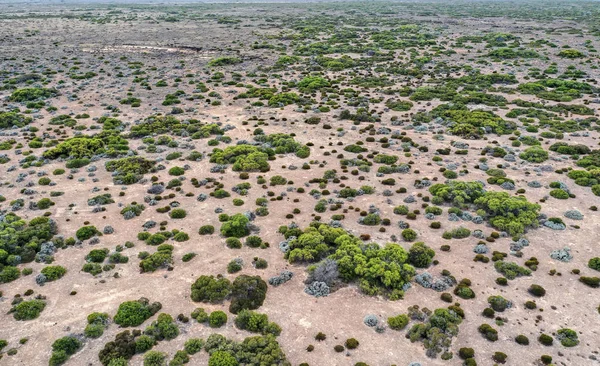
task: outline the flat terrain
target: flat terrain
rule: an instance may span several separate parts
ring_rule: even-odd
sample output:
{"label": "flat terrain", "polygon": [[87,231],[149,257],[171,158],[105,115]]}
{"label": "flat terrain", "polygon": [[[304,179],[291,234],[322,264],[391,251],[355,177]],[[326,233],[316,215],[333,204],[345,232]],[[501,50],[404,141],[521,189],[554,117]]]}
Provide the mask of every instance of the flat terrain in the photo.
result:
{"label": "flat terrain", "polygon": [[[178,4],[0,4],[0,361],[0,365],[180,365],[174,355],[191,339],[220,334],[238,343],[213,347],[188,356],[190,365],[494,365],[600,365],[600,212],[600,109],[600,7],[597,2],[532,2],[509,5],[502,2]],[[230,306],[235,294],[213,302],[192,301],[192,285],[202,275],[234,279],[244,275],[261,277],[267,284],[265,301],[251,309],[279,325],[281,332],[241,329]],[[98,356],[121,331],[147,330],[162,312],[171,315],[179,333],[170,340],[154,334],[152,351],[124,352],[119,362]],[[120,326],[116,317],[120,304],[142,298],[163,305],[135,326]],[[209,313],[222,310],[229,318],[218,328],[189,317],[199,306]],[[240,345],[246,337],[258,337],[274,346],[259,360],[257,349]],[[19,321],[18,305],[35,300],[45,303],[42,311]],[[108,313],[99,336],[85,331],[91,313]],[[78,344],[68,355],[53,356],[53,343],[64,336]],[[242,235],[231,234],[225,226],[243,215]],[[268,283],[285,270],[294,275],[278,287]],[[388,319],[407,313],[408,325],[396,328]],[[107,259],[92,261],[90,252],[104,249]],[[329,260],[336,268],[327,274],[317,274]],[[482,323],[496,330],[496,336],[482,334]],[[329,292],[308,294],[316,282]],[[437,312],[416,315],[414,305]],[[541,344],[542,333],[554,340],[552,345]],[[255,248],[248,243],[257,235],[263,242]],[[231,262],[239,258],[242,270],[233,271]],[[464,357],[465,348],[473,348],[475,357]],[[506,306],[496,305],[493,296],[501,296]],[[369,316],[378,320],[378,326],[367,326]],[[529,344],[518,344],[517,336],[525,336]],[[514,265],[511,272],[501,270],[504,264]],[[244,245],[233,247],[236,235]],[[431,287],[427,274],[439,282]],[[347,347],[353,337],[360,346]],[[430,250],[419,251],[420,241]],[[314,339],[322,331],[327,339]]]}

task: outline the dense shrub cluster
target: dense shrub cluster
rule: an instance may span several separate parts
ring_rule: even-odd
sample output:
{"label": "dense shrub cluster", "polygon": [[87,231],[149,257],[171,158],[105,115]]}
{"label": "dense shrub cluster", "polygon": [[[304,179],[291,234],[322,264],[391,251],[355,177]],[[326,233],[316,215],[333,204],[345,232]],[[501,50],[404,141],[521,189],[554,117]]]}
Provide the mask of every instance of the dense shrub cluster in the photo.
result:
{"label": "dense shrub cluster", "polygon": [[249,227],[249,219],[243,214],[235,214],[231,216],[228,216],[227,220],[223,222],[221,226],[220,231],[223,236],[228,237],[240,238],[249,235],[250,232]]}
{"label": "dense shrub cluster", "polygon": [[281,327],[274,322],[270,322],[267,315],[248,310],[241,310],[237,315],[234,322],[237,328],[248,331],[252,332],[266,334],[271,334],[278,337],[281,332]]}
{"label": "dense shrub cluster", "polygon": [[[292,262],[316,262],[326,258],[336,263],[336,272],[340,280],[347,282],[357,281],[361,290],[367,295],[385,295],[392,299],[398,299],[402,297],[405,286],[415,274],[415,270],[409,263],[409,254],[398,244],[389,243],[382,247],[375,243],[365,244],[358,238],[348,234],[345,230],[322,224],[316,224],[302,231],[295,229],[286,231],[285,236],[290,239],[285,246],[279,246],[285,251],[285,258]],[[419,245],[414,251],[417,261],[417,251],[424,249],[424,256],[431,257],[431,252]]]}
{"label": "dense shrub cluster", "polygon": [[193,301],[215,303],[219,303],[229,298],[231,302],[229,307],[229,311],[235,314],[244,309],[254,310],[260,307],[266,298],[267,286],[266,282],[262,280],[260,276],[256,276],[240,275],[232,283],[227,279],[222,277],[206,276],[201,276],[191,285],[191,297]]}
{"label": "dense shrub cluster", "polygon": [[123,184],[127,185],[136,183],[143,178],[144,174],[154,171],[155,162],[142,157],[132,156],[106,162],[105,166],[107,171],[112,173],[114,184]]}
{"label": "dense shrub cluster", "polygon": [[84,344],[75,336],[70,335],[60,338],[53,342],[52,347],[52,354],[48,364],[51,366],[56,366],[61,365],[67,361],[69,357],[77,352]]}
{"label": "dense shrub cluster", "polygon": [[139,266],[142,273],[149,272],[153,272],[160,268],[165,268],[169,266],[173,263],[172,253],[174,248],[172,245],[164,244],[159,245],[156,252],[150,255],[144,257],[140,262]]}
{"label": "dense shrub cluster", "polygon": [[[9,213],[0,217],[0,252],[0,283],[5,283],[13,281],[19,277],[20,271],[16,265],[33,261],[42,248],[42,244],[53,239],[54,236],[57,232],[57,225],[53,220],[47,217],[38,217],[27,221],[18,216],[13,213]],[[54,247],[60,247],[64,245],[63,240],[55,240]]]}
{"label": "dense shrub cluster", "polygon": [[243,364],[252,365],[278,365],[285,366],[289,365],[284,354],[274,336],[270,335],[249,337],[245,339],[240,343],[230,340],[219,334],[212,334],[206,339],[205,349],[209,355],[208,366],[234,366]]}
{"label": "dense shrub cluster", "polygon": [[131,301],[127,301],[120,304],[117,312],[113,319],[115,323],[123,327],[133,327],[138,326],[157,312],[163,307],[159,302],[150,303],[148,299],[144,298],[140,298],[139,300]]}
{"label": "dense shrub cluster", "polygon": [[446,309],[443,308],[437,309],[429,316],[425,315],[423,322],[413,325],[407,333],[406,336],[411,342],[422,341],[427,351],[428,356],[434,358],[440,353],[449,351],[453,337],[457,336],[459,330],[458,326],[463,320],[463,315],[462,310],[457,312],[460,308],[451,306],[450,308]]}
{"label": "dense shrub cluster", "polygon": [[13,317],[17,320],[21,320],[22,321],[27,320],[31,320],[36,319],[45,308],[46,306],[46,301],[39,299],[34,299],[32,300],[24,301],[20,302],[11,308],[10,312],[13,313]]}

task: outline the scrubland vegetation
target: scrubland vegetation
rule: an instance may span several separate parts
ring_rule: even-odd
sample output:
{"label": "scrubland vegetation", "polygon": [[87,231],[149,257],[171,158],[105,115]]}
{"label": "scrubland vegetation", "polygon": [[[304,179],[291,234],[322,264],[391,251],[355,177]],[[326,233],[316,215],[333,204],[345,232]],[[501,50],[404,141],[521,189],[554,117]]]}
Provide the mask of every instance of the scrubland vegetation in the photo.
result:
{"label": "scrubland vegetation", "polygon": [[595,365],[600,357],[600,257],[597,240],[600,229],[600,85],[600,7],[596,1],[456,1],[444,2],[404,2],[184,4],[13,4],[0,10],[0,289],[0,365],[207,365],[211,366],[334,365]]}

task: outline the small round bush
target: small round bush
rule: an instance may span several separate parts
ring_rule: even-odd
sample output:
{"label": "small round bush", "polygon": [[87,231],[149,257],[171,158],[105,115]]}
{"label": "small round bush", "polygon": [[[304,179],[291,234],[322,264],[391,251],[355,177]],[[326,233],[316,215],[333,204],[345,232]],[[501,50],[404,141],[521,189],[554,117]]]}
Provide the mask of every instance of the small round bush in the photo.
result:
{"label": "small round bush", "polygon": [[185,218],[187,214],[185,210],[183,209],[175,209],[171,211],[169,215],[172,219],[180,219]]}
{"label": "small round bush", "polygon": [[515,339],[516,343],[520,344],[521,345],[529,345],[529,340],[527,336],[523,335],[518,335]]}
{"label": "small round bush", "polygon": [[528,301],[525,303],[525,307],[528,309],[533,310],[531,309],[536,309],[537,307],[536,303],[533,301]]}
{"label": "small round bush", "polygon": [[441,296],[441,300],[445,302],[450,303],[453,301],[453,298],[451,294],[449,293],[442,293]]}
{"label": "small round bush", "polygon": [[501,352],[495,352],[493,356],[492,355],[492,359],[496,362],[504,364],[506,362],[507,356],[505,353]]}
{"label": "small round bush", "polygon": [[546,346],[551,346],[553,343],[553,338],[550,336],[546,334],[542,334],[538,337],[538,341],[542,344]]}
{"label": "small round bush", "polygon": [[213,225],[205,225],[201,227],[200,226],[199,233],[201,235],[209,235],[213,234],[215,230]]}
{"label": "small round bush", "polygon": [[488,318],[493,318],[495,315],[495,311],[493,309],[489,308],[485,308],[482,313],[482,315]]}
{"label": "small round bush", "polygon": [[148,335],[141,335],[135,339],[135,345],[136,353],[143,353],[149,350],[156,344],[156,340],[152,337]]}
{"label": "small round bush", "polygon": [[214,328],[218,328],[224,325],[227,321],[227,314],[222,311],[218,310],[213,312],[209,315],[209,319],[208,319],[210,327]]}
{"label": "small round bush", "polygon": [[546,294],[546,290],[541,286],[539,285],[533,284],[528,288],[528,292],[532,295],[537,297],[541,297],[545,295]]}
{"label": "small round bush", "polygon": [[262,239],[260,237],[256,236],[253,235],[246,238],[245,244],[250,247],[252,248],[256,248],[260,247],[262,243]]}
{"label": "small round bush", "polygon": [[401,233],[402,236],[404,240],[408,241],[412,241],[416,239],[417,235],[417,234],[414,230],[410,229],[404,229]]}
{"label": "small round bush", "polygon": [[562,328],[557,331],[557,338],[561,343],[564,347],[573,347],[579,344],[578,336],[576,332],[570,329],[566,328]]}
{"label": "small round bush", "polygon": [[174,167],[173,167],[168,171],[169,175],[176,176],[180,176],[185,174],[185,170],[183,168],[176,166]]}
{"label": "small round bush", "polygon": [[464,360],[468,359],[469,358],[473,358],[475,354],[475,352],[473,348],[460,348],[459,351],[459,357]]}
{"label": "small round bush", "polygon": [[551,196],[557,199],[568,199],[569,197],[569,193],[562,189],[555,189],[549,192],[550,196]]}
{"label": "small round bush", "polygon": [[334,345],[334,350],[339,353],[344,351],[345,347],[344,349],[344,346],[340,345],[336,345],[335,347]]}
{"label": "small round bush", "polygon": [[588,262],[588,267],[597,271],[600,271],[600,257],[593,257],[595,258],[591,258]]}
{"label": "small round bush", "polygon": [[67,271],[65,267],[59,266],[47,266],[42,269],[41,272],[46,278],[47,279],[45,280],[49,282],[57,280],[61,278],[65,275]]}
{"label": "small round bush", "polygon": [[359,342],[354,338],[350,338],[346,340],[345,345],[347,349],[355,349],[359,346]]}
{"label": "small round bush", "polygon": [[226,239],[226,246],[229,248],[234,249],[238,249],[242,248],[242,244],[240,240],[237,238],[231,237]]}
{"label": "small round bush", "polygon": [[404,314],[401,314],[395,317],[389,317],[387,321],[389,327],[394,330],[400,330],[404,329],[407,325],[409,321],[409,320],[408,316]]}
{"label": "small round bush", "polygon": [[77,239],[81,240],[85,240],[89,239],[98,233],[98,231],[95,226],[84,226],[77,230],[76,235]]}

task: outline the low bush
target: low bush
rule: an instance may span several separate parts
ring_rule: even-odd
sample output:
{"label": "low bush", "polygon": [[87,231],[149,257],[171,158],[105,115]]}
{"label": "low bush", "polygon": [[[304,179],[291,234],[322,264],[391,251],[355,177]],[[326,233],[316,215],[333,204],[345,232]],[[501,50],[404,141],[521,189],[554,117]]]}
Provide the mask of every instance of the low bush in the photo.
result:
{"label": "low bush", "polygon": [[488,324],[483,324],[478,327],[478,329],[479,333],[483,335],[487,340],[494,342],[498,340],[498,334],[497,330],[496,330]]}
{"label": "low bush", "polygon": [[225,312],[217,310],[211,313],[208,320],[210,327],[214,328],[218,328],[224,325],[227,321],[227,315]]}
{"label": "low bush", "polygon": [[15,320],[23,321],[36,319],[44,309],[46,306],[46,302],[38,299],[23,301],[14,306],[9,312],[12,312]]}
{"label": "low bush", "polygon": [[391,329],[396,330],[403,330],[408,324],[409,320],[408,316],[404,314],[400,314],[400,315],[393,317],[389,317],[387,320],[388,325]]}
{"label": "low bush", "polygon": [[138,326],[157,312],[162,308],[161,303],[157,302],[150,304],[148,299],[144,298],[140,298],[139,300],[131,301],[127,301],[120,304],[117,313],[114,317],[114,322],[123,327],[133,327]]}

